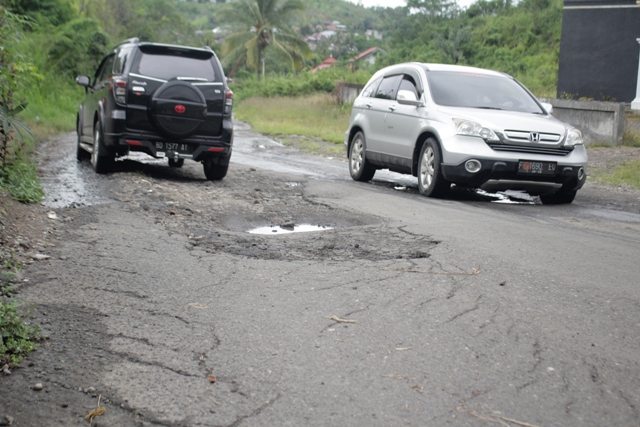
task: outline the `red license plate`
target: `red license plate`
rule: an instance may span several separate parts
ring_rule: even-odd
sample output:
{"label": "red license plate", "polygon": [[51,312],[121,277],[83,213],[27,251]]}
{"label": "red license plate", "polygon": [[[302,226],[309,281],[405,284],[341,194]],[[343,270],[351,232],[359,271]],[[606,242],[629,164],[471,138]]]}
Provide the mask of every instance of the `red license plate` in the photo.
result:
{"label": "red license plate", "polygon": [[551,176],[556,174],[557,163],[555,162],[524,161],[520,160],[518,166],[518,174],[534,175],[538,175]]}

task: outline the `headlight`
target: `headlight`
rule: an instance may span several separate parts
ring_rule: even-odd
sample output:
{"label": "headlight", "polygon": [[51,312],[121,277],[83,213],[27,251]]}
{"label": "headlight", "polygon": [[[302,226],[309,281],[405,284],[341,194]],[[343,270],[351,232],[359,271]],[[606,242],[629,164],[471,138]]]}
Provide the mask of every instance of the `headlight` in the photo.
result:
{"label": "headlight", "polygon": [[452,120],[454,125],[455,133],[461,135],[473,136],[482,138],[485,140],[493,140],[498,141],[499,139],[495,132],[489,128],[485,127],[478,123],[473,121],[462,119],[453,118]]}
{"label": "headlight", "polygon": [[583,141],[581,132],[577,129],[573,128],[573,129],[568,130],[566,139],[564,145],[572,147],[576,145],[580,145],[583,144]]}

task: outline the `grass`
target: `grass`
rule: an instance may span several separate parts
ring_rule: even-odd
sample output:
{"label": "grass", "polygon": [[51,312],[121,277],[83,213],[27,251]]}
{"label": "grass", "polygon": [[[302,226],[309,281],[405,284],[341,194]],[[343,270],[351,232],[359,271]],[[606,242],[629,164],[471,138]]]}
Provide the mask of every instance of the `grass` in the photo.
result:
{"label": "grass", "polygon": [[608,172],[603,171],[596,173],[595,178],[600,181],[606,184],[618,186],[623,185],[632,187],[640,190],[640,160],[633,160],[617,166]]}
{"label": "grass", "polygon": [[[258,132],[271,135],[294,136],[305,136],[307,143],[325,141],[339,146],[341,151],[343,150],[344,133],[349,126],[350,106],[339,106],[332,95],[323,93],[300,97],[249,98],[239,103],[235,108],[235,116],[239,119],[247,122]],[[284,138],[285,144],[292,139]]]}
{"label": "grass", "polygon": [[8,190],[14,200],[25,203],[30,203],[34,204],[40,202],[44,196],[44,190],[42,189],[40,181],[37,175],[37,163],[34,161],[24,161],[18,160],[4,169],[0,178],[0,186]]}

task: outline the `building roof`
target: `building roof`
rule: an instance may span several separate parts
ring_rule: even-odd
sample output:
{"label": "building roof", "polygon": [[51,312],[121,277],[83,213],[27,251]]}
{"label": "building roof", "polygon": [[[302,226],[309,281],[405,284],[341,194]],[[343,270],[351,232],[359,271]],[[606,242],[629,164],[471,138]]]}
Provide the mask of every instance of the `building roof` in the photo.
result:
{"label": "building roof", "polygon": [[357,61],[375,52],[380,49],[377,47],[372,47],[362,52],[358,55],[350,59],[350,61]]}

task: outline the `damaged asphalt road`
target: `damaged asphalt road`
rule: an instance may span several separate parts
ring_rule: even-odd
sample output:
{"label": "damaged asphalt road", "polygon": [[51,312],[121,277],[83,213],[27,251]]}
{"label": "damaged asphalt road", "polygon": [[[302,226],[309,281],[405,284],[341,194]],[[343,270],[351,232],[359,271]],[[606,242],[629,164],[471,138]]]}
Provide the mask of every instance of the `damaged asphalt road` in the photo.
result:
{"label": "damaged asphalt road", "polygon": [[[409,183],[380,180],[371,185],[351,182],[344,159],[318,159],[286,149],[241,127],[228,177],[220,182],[206,182],[199,164],[186,162],[182,169],[172,169],[160,162],[121,161],[115,174],[95,176],[87,163],[74,163],[74,134],[48,144],[41,155],[45,186],[60,189],[46,201],[57,216],[44,238],[49,258],[26,266],[17,297],[28,303],[49,339],[8,376],[0,377],[0,415],[11,416],[15,426],[65,426],[89,424],[84,417],[99,404],[107,410],[92,421],[96,426],[475,426],[492,424],[547,426],[637,426],[640,422],[640,293],[639,284],[640,214],[636,211],[610,211],[589,203],[590,192],[570,206],[490,203],[464,194],[445,201],[419,197]],[[269,235],[248,233],[258,227],[305,225],[320,226],[321,231]]]}

